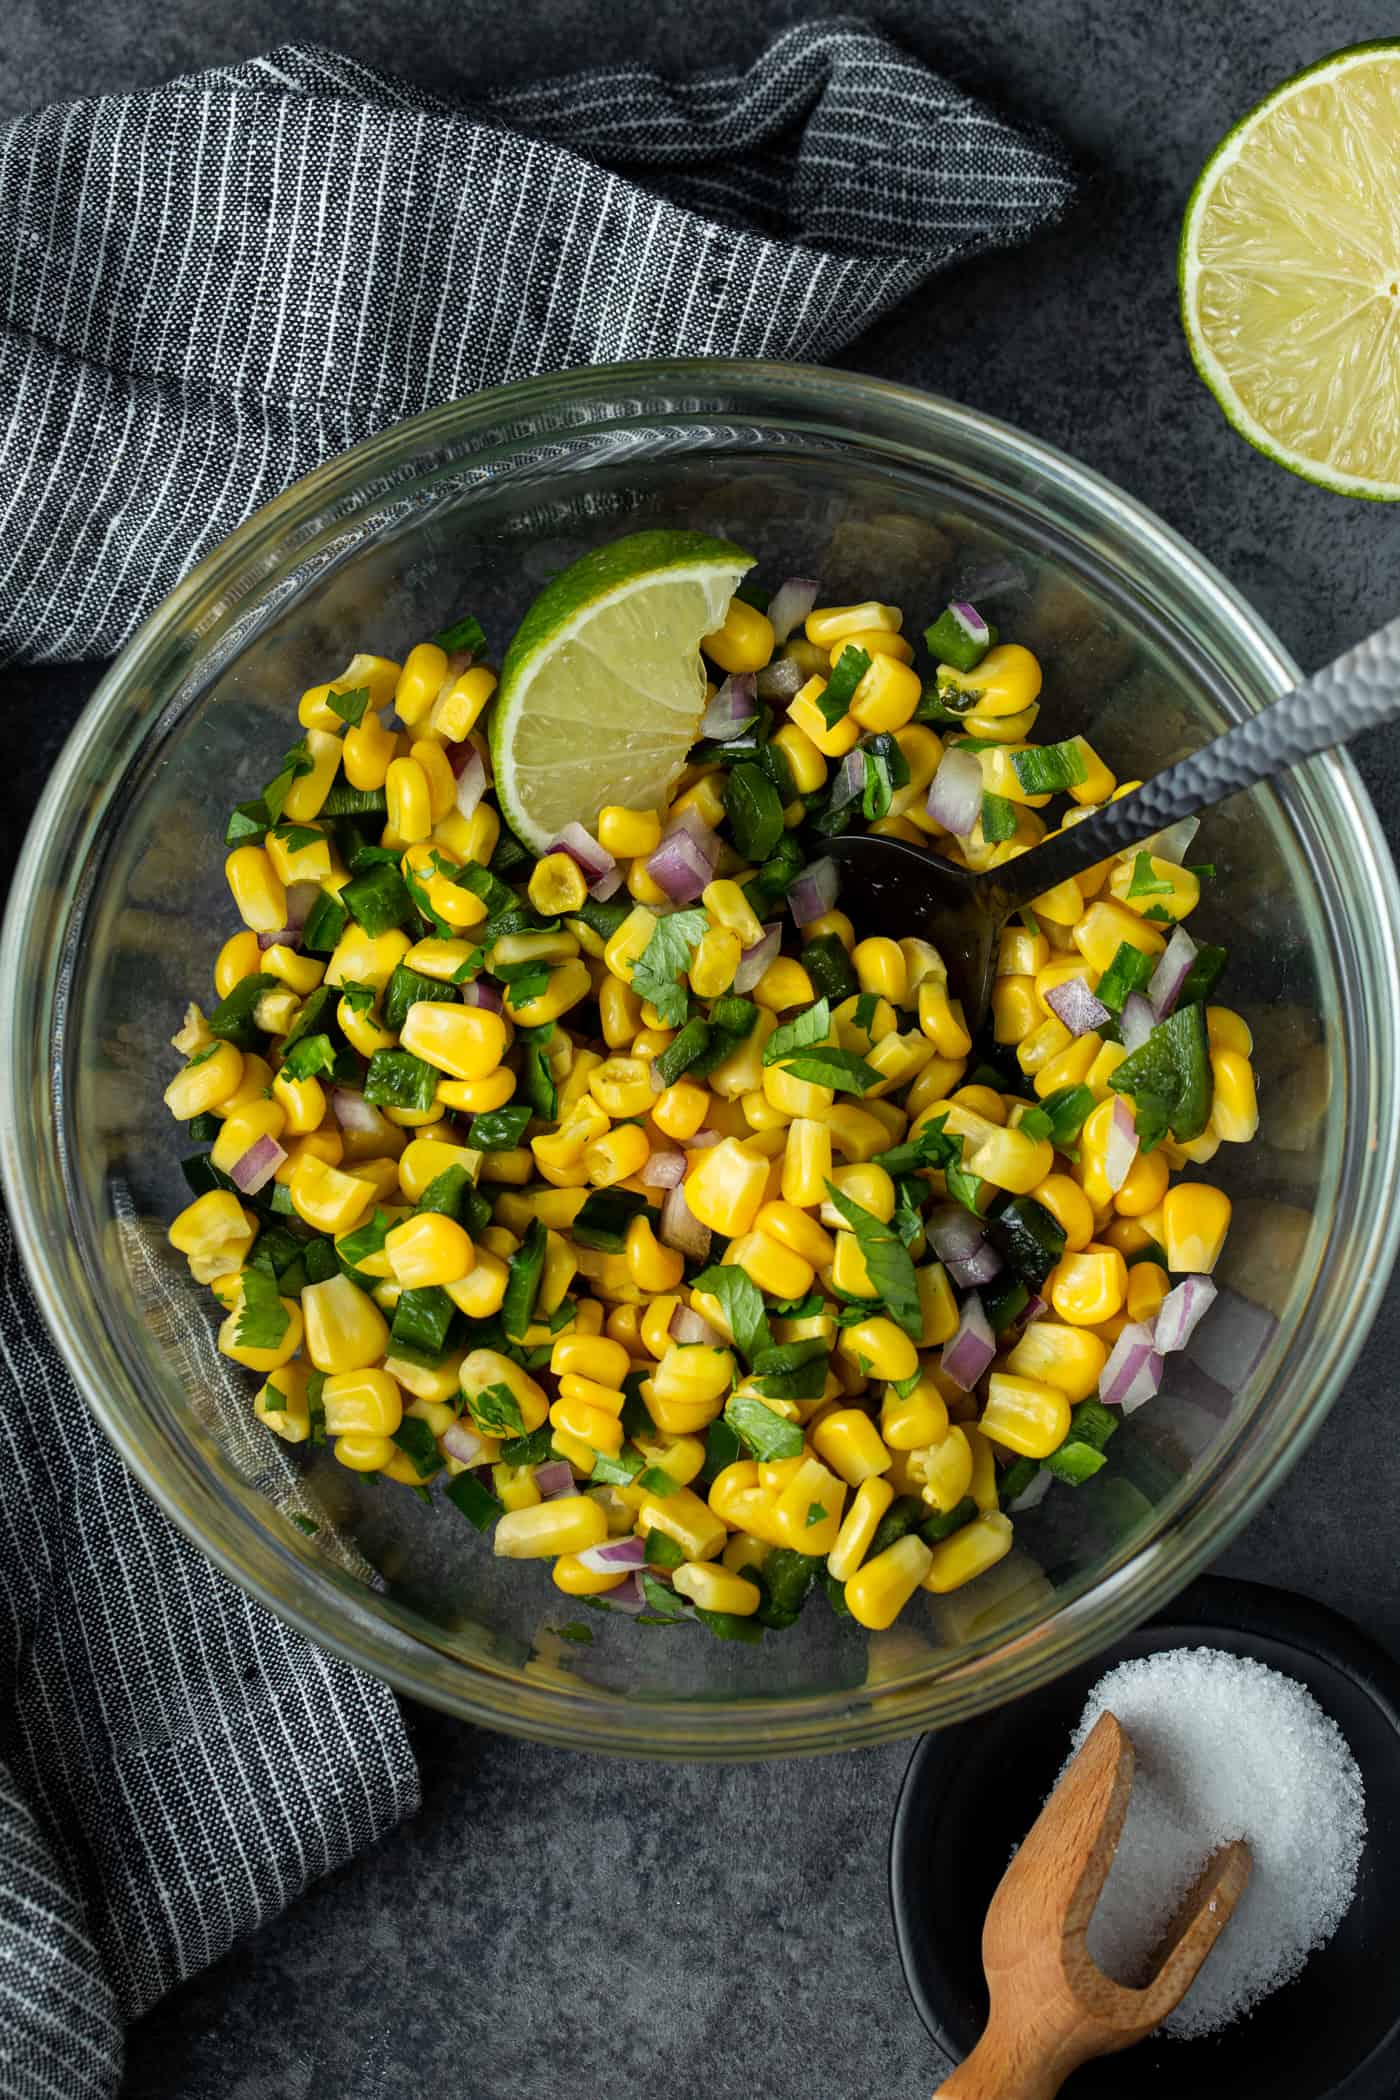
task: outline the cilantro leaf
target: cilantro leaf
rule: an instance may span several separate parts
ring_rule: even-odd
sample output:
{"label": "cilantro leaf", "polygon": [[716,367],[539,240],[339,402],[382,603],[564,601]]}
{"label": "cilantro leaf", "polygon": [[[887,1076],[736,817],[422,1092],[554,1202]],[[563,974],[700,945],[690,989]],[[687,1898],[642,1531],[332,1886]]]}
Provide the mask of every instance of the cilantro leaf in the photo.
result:
{"label": "cilantro leaf", "polygon": [[799,1456],[804,1448],[804,1433],[801,1426],[779,1414],[758,1398],[737,1393],[728,1400],[723,1417],[753,1457],[761,1463]]}
{"label": "cilantro leaf", "polygon": [[1132,874],[1127,891],[1128,898],[1149,895],[1170,895],[1174,891],[1170,878],[1158,876],[1155,871],[1152,856],[1143,850],[1134,855]]}
{"label": "cilantro leaf", "polygon": [[692,953],[710,926],[704,910],[679,911],[660,919],[633,971],[630,985],[637,996],[653,1006],[666,1027],[680,1028],[687,1018],[689,1001],[686,985],[679,981],[690,966]]}
{"label": "cilantro leaf", "polygon": [[336,1062],[336,1055],[329,1036],[323,1032],[302,1037],[295,1043],[282,1062],[281,1075],[292,1081],[304,1081],[315,1077],[322,1072],[332,1072]]}
{"label": "cilantro leaf", "polygon": [[345,691],[333,691],[327,695],[327,707],[350,728],[360,725],[370,700],[370,693],[366,687]]}
{"label": "cilantro leaf", "polygon": [[290,1323],[290,1316],[281,1299],[277,1281],[261,1270],[249,1268],[241,1277],[241,1300],[234,1345],[241,1348],[275,1350],[281,1345]]}
{"label": "cilantro leaf", "polygon": [[896,1323],[917,1342],[922,1338],[923,1317],[913,1260],[896,1231],[854,1202],[828,1181],[826,1185],[829,1200],[858,1239],[873,1288]]}
{"label": "cilantro leaf", "polygon": [[734,1264],[716,1264],[704,1270],[695,1278],[693,1288],[715,1297],[719,1302],[737,1348],[751,1364],[760,1352],[774,1347],[761,1291],[743,1269]]}
{"label": "cilantro leaf", "polygon": [[512,964],[497,964],[492,967],[491,974],[508,989],[511,1005],[518,1008],[527,1005],[547,991],[551,973],[548,964],[533,959]]}
{"label": "cilantro leaf", "polygon": [[862,1095],[880,1082],[880,1075],[859,1053],[823,1045],[784,1059],[782,1068],[798,1080]]}
{"label": "cilantro leaf", "polygon": [[846,716],[861,680],[872,665],[867,651],[848,643],[838,658],[816,703],[828,727],[833,728]]}
{"label": "cilantro leaf", "polygon": [[762,1061],[765,1065],[775,1064],[797,1050],[824,1043],[830,1032],[830,1007],[828,998],[822,997],[792,1020],[782,1024],[775,1029],[763,1048]]}
{"label": "cilantro leaf", "polygon": [[342,980],[337,989],[354,1013],[366,1013],[372,1009],[378,996],[377,988],[372,985],[354,980]]}
{"label": "cilantro leaf", "polygon": [[391,1440],[409,1457],[420,1480],[429,1479],[443,1468],[444,1461],[439,1453],[429,1424],[419,1417],[405,1416],[397,1430],[392,1433]]}
{"label": "cilantro leaf", "polygon": [[466,1397],[467,1407],[474,1425],[481,1434],[504,1438],[521,1439],[526,1433],[518,1400],[507,1384],[496,1382],[477,1393],[468,1393]]}

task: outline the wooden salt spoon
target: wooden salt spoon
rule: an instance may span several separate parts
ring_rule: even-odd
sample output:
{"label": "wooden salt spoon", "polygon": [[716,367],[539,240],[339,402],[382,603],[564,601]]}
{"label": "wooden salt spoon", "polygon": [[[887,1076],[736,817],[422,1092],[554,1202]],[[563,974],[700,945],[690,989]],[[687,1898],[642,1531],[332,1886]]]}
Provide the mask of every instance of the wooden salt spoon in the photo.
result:
{"label": "wooden salt spoon", "polygon": [[1132,1743],[1111,1712],[1102,1714],[999,1883],[987,1915],[981,1949],[991,2000],[989,2024],[974,2050],[937,2090],[947,2100],[1053,2100],[1066,2076],[1087,2059],[1124,2050],[1147,2034],[1180,2003],[1246,1887],[1252,1862],[1247,1844],[1236,1840],[1213,1855],[1188,1893],[1165,1938],[1156,1975],[1146,1989],[1129,1989],[1106,1977],[1086,1951],[1086,1930],[1112,1861],[1126,1816],[1135,1762]]}

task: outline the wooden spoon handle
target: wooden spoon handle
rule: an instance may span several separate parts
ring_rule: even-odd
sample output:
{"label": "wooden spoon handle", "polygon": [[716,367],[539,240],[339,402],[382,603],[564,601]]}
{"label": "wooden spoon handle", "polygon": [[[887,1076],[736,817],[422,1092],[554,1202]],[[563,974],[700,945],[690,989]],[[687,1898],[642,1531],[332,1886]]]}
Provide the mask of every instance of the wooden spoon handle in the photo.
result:
{"label": "wooden spoon handle", "polygon": [[994,2018],[971,2053],[940,2086],[934,2100],[1055,2100],[1063,2080],[1078,2058],[1067,2064],[1053,2051],[1039,2049],[1024,2030]]}

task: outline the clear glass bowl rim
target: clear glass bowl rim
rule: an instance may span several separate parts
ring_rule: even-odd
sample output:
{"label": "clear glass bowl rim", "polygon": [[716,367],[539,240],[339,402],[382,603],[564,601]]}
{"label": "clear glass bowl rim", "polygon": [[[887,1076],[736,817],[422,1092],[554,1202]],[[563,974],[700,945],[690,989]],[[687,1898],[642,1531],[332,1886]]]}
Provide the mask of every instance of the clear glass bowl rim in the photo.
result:
{"label": "clear glass bowl rim", "polygon": [[1162,520],[1091,469],[1005,423],[935,395],[834,368],[719,360],[658,361],[574,369],[493,388],[395,424],[334,458],[261,508],[192,570],[109,667],[59,757],[27,834],[6,918],[0,968],[9,991],[0,1087],[0,1167],[11,1192],[14,1233],[44,1319],[94,1416],[144,1487],[192,1541],[238,1585],[315,1642],[417,1699],[480,1724],[563,1745],[623,1754],[719,1758],[809,1754],[863,1746],[961,1720],[1030,1690],[1095,1653],[1161,1607],[1226,1545],[1292,1467],[1330,1408],[1373,1320],[1400,1241],[1400,1100],[1394,1075],[1400,1041],[1400,889],[1375,812],[1345,752],[1310,761],[1280,794],[1306,796],[1355,874],[1373,915],[1353,922],[1343,895],[1329,898],[1362,942],[1373,967],[1355,989],[1372,1054],[1354,1082],[1347,1129],[1368,1132],[1349,1203],[1378,1221],[1347,1291],[1347,1321],[1312,1351],[1307,1380],[1290,1375],[1288,1404],[1272,1405],[1209,1481],[1128,1559],[1013,1641],[971,1643],[953,1664],[878,1685],[766,1700],[624,1698],[584,1687],[576,1694],[440,1652],[352,1594],[287,1522],[261,1530],[240,1505],[252,1492],[211,1478],[190,1461],[179,1477],[152,1462],[140,1432],[140,1404],[114,1352],[105,1351],[100,1301],[77,1302],[52,1253],[68,1226],[61,1132],[51,1111],[49,1054],[62,941],[111,797],[94,783],[92,753],[122,750],[112,783],[163,719],[150,697],[183,642],[244,595],[238,585],[270,586],[279,548],[292,555],[312,521],[354,504],[372,478],[467,439],[525,444],[542,432],[585,428],[590,408],[613,424],[630,414],[782,415],[914,467],[941,467],[960,444],[1015,465],[1021,478],[1094,511],[1112,548],[1155,561],[1249,658],[1261,689],[1283,691],[1299,680],[1298,668],[1247,601]]}

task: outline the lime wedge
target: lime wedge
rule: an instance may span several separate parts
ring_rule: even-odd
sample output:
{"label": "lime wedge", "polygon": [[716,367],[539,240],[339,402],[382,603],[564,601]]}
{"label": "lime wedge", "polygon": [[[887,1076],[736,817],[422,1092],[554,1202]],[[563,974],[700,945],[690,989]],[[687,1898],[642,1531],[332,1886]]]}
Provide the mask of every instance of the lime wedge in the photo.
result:
{"label": "lime wedge", "polygon": [[1196,184],[1184,222],[1179,261],[1182,313],[1193,360],[1230,422],[1254,445],[1297,474],[1337,492],[1379,500],[1400,499],[1400,44],[1376,42],[1336,53],[1282,85],[1250,112],[1220,144]]}
{"label": "lime wedge", "polygon": [[661,808],[696,738],[704,706],[705,673],[698,650],[702,637],[721,626],[734,589],[754,559],[735,545],[698,533],[657,530],[626,536],[586,554],[548,584],[529,608],[506,653],[493,712],[491,747],[498,801],[509,824],[531,849],[543,853],[571,819],[592,830],[600,808],[611,804],[640,809]]}

